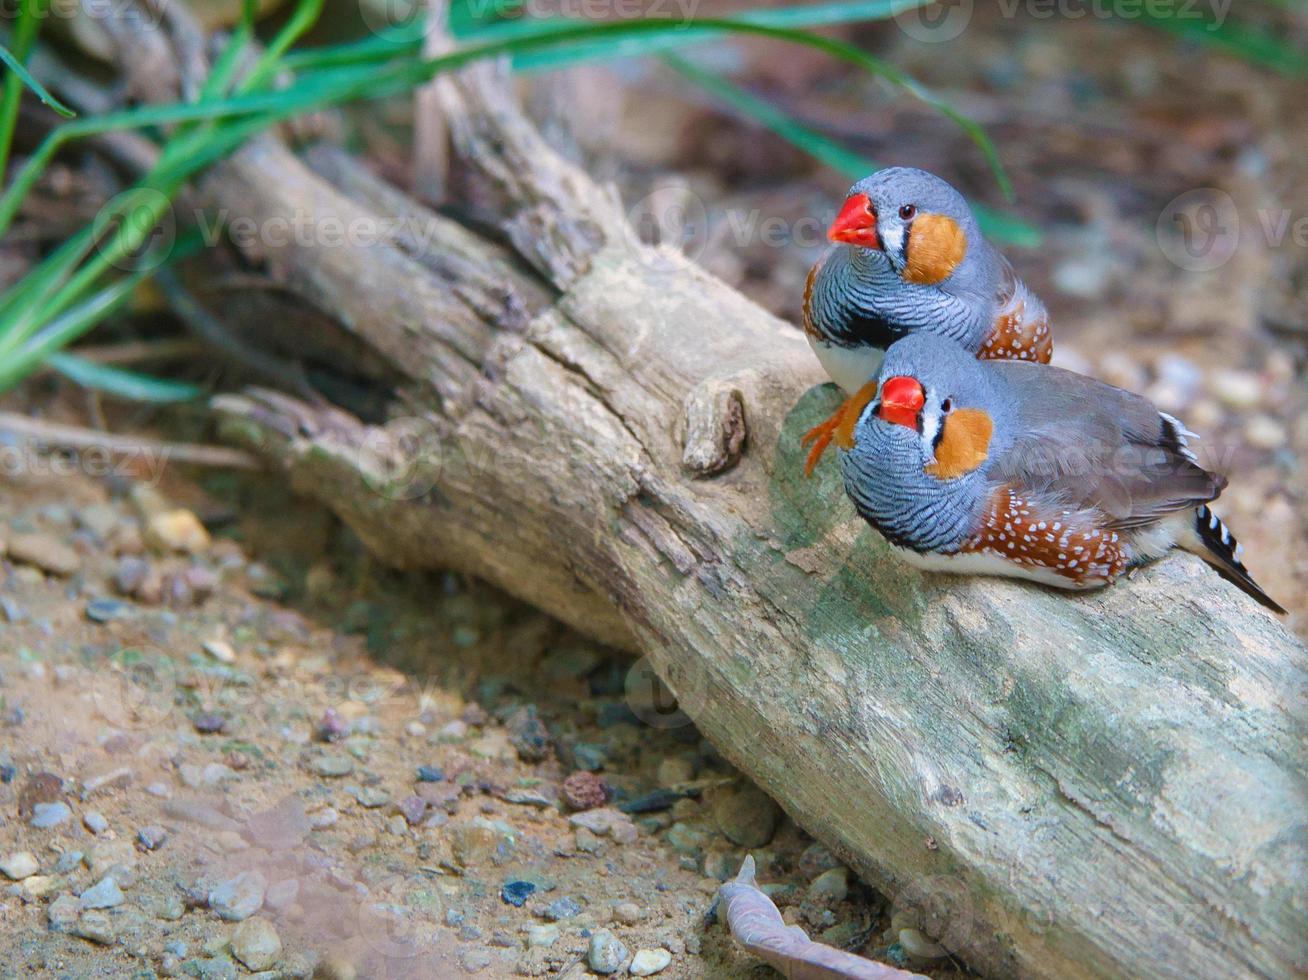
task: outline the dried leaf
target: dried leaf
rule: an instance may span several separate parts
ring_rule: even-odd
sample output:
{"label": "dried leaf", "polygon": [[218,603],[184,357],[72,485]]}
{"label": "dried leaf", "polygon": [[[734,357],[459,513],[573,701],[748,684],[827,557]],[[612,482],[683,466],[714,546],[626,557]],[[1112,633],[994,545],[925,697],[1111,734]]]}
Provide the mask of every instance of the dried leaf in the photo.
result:
{"label": "dried leaf", "polygon": [[883,965],[810,940],[804,931],[796,926],[786,926],[777,907],[755,884],[755,861],[747,855],[736,878],[722,885],[719,892],[724,906],[727,923],[734,938],[746,949],[763,959],[790,980],[927,980],[922,976]]}

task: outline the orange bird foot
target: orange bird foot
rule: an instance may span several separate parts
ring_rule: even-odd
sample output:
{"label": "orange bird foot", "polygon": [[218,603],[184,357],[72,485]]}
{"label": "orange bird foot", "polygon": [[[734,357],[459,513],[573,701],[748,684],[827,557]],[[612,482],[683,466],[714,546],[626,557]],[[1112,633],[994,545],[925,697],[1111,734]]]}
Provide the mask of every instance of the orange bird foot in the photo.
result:
{"label": "orange bird foot", "polygon": [[811,447],[806,458],[804,470],[805,476],[810,476],[831,442],[835,440],[842,449],[850,449],[853,444],[854,428],[867,405],[877,394],[877,382],[873,380],[868,382],[854,395],[846,399],[829,418],[806,432],[802,438],[802,445]]}
{"label": "orange bird foot", "polygon": [[828,418],[805,433],[802,440],[802,445],[811,447],[807,455],[804,467],[805,477],[810,476],[836,434],[843,417],[846,401]]}

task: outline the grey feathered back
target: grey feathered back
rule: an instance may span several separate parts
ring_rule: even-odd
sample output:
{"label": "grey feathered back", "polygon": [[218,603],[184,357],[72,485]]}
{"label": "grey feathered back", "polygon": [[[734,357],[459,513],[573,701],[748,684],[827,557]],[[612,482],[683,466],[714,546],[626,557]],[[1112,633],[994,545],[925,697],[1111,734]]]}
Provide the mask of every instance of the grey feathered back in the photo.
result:
{"label": "grey feathered back", "polygon": [[1202,469],[1187,444],[1185,429],[1141,396],[1078,374],[1050,366],[997,360],[985,366],[1007,392],[1006,402],[1012,406],[1012,422],[1017,435],[993,472],[996,477],[1018,479],[1028,486],[1042,489],[1072,504],[1102,510],[1115,530],[1138,527],[1180,510],[1191,509],[1216,498],[1226,484],[1225,477]]}
{"label": "grey feathered back", "polygon": [[880,420],[870,406],[856,426],[854,449],[841,454],[842,473],[855,506],[893,542],[920,550],[950,550],[965,541],[993,491],[1002,484],[1014,484],[1026,498],[1077,511],[1096,510],[1104,514],[1106,527],[1129,530],[1214,499],[1225,485],[1225,479],[1200,467],[1186,444],[1186,431],[1144,398],[1089,378],[1050,366],[1014,361],[978,361],[949,340],[918,332],[891,345],[878,373],[879,381],[902,375],[916,378],[925,388],[928,410],[949,397],[955,408],[984,408],[994,426],[988,459],[968,475],[944,481],[923,471],[933,451],[914,430]]}
{"label": "grey feathered back", "polygon": [[[937,176],[915,168],[892,167],[880,171],[853,184],[849,194],[866,193],[875,212],[885,250],[838,245],[828,259],[813,298],[819,312],[852,307],[874,311],[901,327],[900,332],[924,330],[945,334],[972,351],[977,351],[993,329],[996,296],[1005,262],[984,237],[967,202],[957,190]],[[904,281],[901,274],[905,263],[903,245],[909,224],[899,217],[899,208],[912,204],[919,213],[943,213],[958,223],[966,236],[967,250],[952,274],[940,284],[921,284]]]}

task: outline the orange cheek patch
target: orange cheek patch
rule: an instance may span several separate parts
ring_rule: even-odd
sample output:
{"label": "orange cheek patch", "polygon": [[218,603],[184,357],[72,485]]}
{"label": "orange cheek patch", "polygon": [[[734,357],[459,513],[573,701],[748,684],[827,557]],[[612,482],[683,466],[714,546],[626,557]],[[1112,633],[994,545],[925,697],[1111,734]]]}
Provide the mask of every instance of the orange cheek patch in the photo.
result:
{"label": "orange cheek patch", "polygon": [[947,279],[964,257],[967,247],[966,235],[954,219],[942,214],[926,213],[918,216],[909,229],[907,247],[907,262],[903,272],[903,279],[914,284],[935,285]]}
{"label": "orange cheek patch", "polygon": [[941,479],[953,479],[975,470],[988,458],[988,449],[993,431],[993,425],[988,413],[980,409],[960,409],[942,419],[943,434],[936,448],[936,461],[924,467],[926,472]]}
{"label": "orange cheek patch", "polygon": [[859,418],[876,395],[878,388],[876,379],[868,382],[846,401],[840,410],[840,420],[834,436],[836,443],[841,449],[848,450],[852,448],[854,443],[854,431]]}

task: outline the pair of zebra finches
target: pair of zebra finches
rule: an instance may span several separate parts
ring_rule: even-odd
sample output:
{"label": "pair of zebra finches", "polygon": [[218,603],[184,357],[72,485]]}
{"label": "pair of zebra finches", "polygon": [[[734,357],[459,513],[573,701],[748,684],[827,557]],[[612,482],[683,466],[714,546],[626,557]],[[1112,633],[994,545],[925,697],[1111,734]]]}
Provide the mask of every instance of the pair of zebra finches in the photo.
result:
{"label": "pair of zebra finches", "polygon": [[1187,442],[1196,436],[1141,396],[1047,364],[1053,349],[1045,307],[981,233],[966,201],[949,183],[921,170],[891,167],[855,184],[828,234],[834,244],[810,271],[804,293],[803,328],[824,369],[849,397],[835,414],[805,435],[810,473],[831,441],[836,443],[845,489],[858,511],[910,563],[930,570],[1020,577],[1067,589],[1105,586],[1125,571],[1179,547],[1196,553],[1255,599],[1279,613],[1285,611],[1258,586],[1240,560],[1238,543],[1208,506],[1227,485],[1225,477],[1203,470]]}

